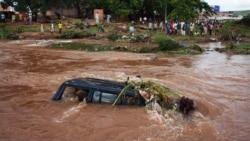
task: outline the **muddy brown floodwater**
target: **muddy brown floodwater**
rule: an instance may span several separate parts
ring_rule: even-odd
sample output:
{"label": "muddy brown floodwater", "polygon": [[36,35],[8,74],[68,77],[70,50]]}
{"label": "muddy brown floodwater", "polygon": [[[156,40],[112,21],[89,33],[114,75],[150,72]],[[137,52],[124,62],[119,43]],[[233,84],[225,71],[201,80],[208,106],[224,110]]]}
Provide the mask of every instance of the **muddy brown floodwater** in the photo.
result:
{"label": "muddy brown floodwater", "polygon": [[[121,52],[94,52],[74,51],[56,50],[38,46],[38,41],[32,40],[25,41],[0,41],[0,141],[32,140],[69,141],[69,140],[94,141],[146,141],[218,141],[245,141],[250,139],[250,56],[240,55],[234,55],[230,56],[213,51],[213,47],[220,47],[221,43],[210,43],[202,46],[210,50],[200,55],[191,56],[187,55],[145,54],[141,54]],[[195,100],[198,107],[198,111],[194,112],[188,119],[175,115],[164,120],[160,123],[151,111],[146,111],[144,107],[129,107],[123,106],[111,107],[107,105],[76,103],[55,102],[51,100],[54,93],[62,82],[69,79],[79,77],[93,77],[125,81],[127,76],[131,76],[140,75],[145,79],[150,79],[161,83],[174,90]]]}

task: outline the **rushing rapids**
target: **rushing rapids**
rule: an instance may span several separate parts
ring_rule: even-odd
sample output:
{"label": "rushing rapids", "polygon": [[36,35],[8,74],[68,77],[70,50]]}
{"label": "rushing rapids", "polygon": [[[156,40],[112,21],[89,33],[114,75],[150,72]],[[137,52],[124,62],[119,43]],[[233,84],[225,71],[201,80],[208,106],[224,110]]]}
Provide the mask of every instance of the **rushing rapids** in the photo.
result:
{"label": "rushing rapids", "polygon": [[[107,140],[122,140],[126,141],[131,140],[171,141],[182,140],[248,140],[250,128],[249,119],[250,98],[249,94],[250,88],[250,56],[238,55],[231,56],[213,51],[208,51],[200,55],[193,56],[185,55],[147,54],[140,54],[121,52],[93,52],[54,50],[42,47],[39,47],[39,43],[32,41],[12,41],[0,42],[0,135],[0,140],[86,140],[90,141]],[[187,118],[183,118],[182,114],[178,114],[169,112],[165,118],[153,111],[148,111],[141,107],[136,107],[118,106],[112,107],[108,105],[77,103],[55,102],[51,101],[51,97],[55,92],[61,82],[72,78],[81,77],[93,77],[118,80],[123,81],[126,77],[140,75],[144,78],[148,78],[163,84],[174,90],[195,100],[197,104],[198,109]],[[209,50],[222,45],[218,43],[202,45]]]}

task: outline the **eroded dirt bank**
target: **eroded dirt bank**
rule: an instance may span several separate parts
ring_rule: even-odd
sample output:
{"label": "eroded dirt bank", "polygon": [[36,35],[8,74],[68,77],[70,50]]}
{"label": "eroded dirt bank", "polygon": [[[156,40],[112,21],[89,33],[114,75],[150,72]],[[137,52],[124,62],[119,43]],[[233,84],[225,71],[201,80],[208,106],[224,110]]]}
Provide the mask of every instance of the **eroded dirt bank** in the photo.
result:
{"label": "eroded dirt bank", "polygon": [[[93,53],[81,51],[72,51],[56,50],[40,47],[34,42],[32,46],[30,42],[5,41],[0,43],[0,140],[86,140],[91,141],[108,140],[122,140],[126,141],[139,140],[168,141],[185,140],[248,140],[250,129],[249,118],[250,98],[249,94],[250,88],[250,56],[229,56],[212,51],[196,56],[186,56],[158,54],[140,54],[121,52],[101,52]],[[191,97],[197,102],[200,114],[196,113],[193,117],[188,120],[179,117],[167,119],[164,123],[158,123],[152,113],[148,113],[143,107],[114,107],[99,105],[90,105],[71,103],[63,103],[51,101],[51,97],[61,83],[68,79],[79,77],[93,77],[111,79],[122,81],[126,80],[127,76],[134,76],[141,75],[142,77],[157,81],[182,94]],[[207,48],[212,48],[220,45],[215,43],[206,45]]]}

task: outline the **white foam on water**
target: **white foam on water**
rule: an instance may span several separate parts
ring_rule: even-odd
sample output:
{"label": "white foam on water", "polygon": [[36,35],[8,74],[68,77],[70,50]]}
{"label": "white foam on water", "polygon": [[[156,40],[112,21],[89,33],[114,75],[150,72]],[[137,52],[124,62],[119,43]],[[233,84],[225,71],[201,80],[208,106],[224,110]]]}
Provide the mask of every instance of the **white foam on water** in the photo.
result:
{"label": "white foam on water", "polygon": [[63,112],[62,116],[58,118],[54,118],[53,121],[57,123],[61,123],[67,118],[72,116],[76,114],[83,108],[86,106],[86,102],[82,102],[77,105],[75,105],[64,112]]}

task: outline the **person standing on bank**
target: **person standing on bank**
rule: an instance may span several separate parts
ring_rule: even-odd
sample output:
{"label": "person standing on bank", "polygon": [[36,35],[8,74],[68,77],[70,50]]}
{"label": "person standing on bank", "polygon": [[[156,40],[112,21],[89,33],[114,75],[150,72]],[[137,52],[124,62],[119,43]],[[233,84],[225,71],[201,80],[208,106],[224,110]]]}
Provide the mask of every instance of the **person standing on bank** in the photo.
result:
{"label": "person standing on bank", "polygon": [[15,23],[16,19],[16,15],[14,13],[12,16],[12,23]]}
{"label": "person standing on bank", "polygon": [[90,21],[88,17],[86,19],[86,27],[89,28],[90,26]]}
{"label": "person standing on bank", "polygon": [[52,22],[50,27],[51,35],[54,36],[53,34],[54,32],[54,23]]}
{"label": "person standing on bank", "polygon": [[99,23],[99,15],[98,11],[95,15],[96,22],[97,26]]}
{"label": "person standing on bank", "polygon": [[62,25],[61,20],[58,25],[59,30],[59,34],[63,33],[62,32]]}
{"label": "person standing on bank", "polygon": [[1,22],[5,22],[5,14],[3,13],[1,13]]}
{"label": "person standing on bank", "polygon": [[44,28],[42,23],[40,29],[42,34],[43,32],[44,34]]}
{"label": "person standing on bank", "polygon": [[131,24],[129,28],[130,34],[131,36],[135,36],[134,35],[135,30],[133,24]]}

